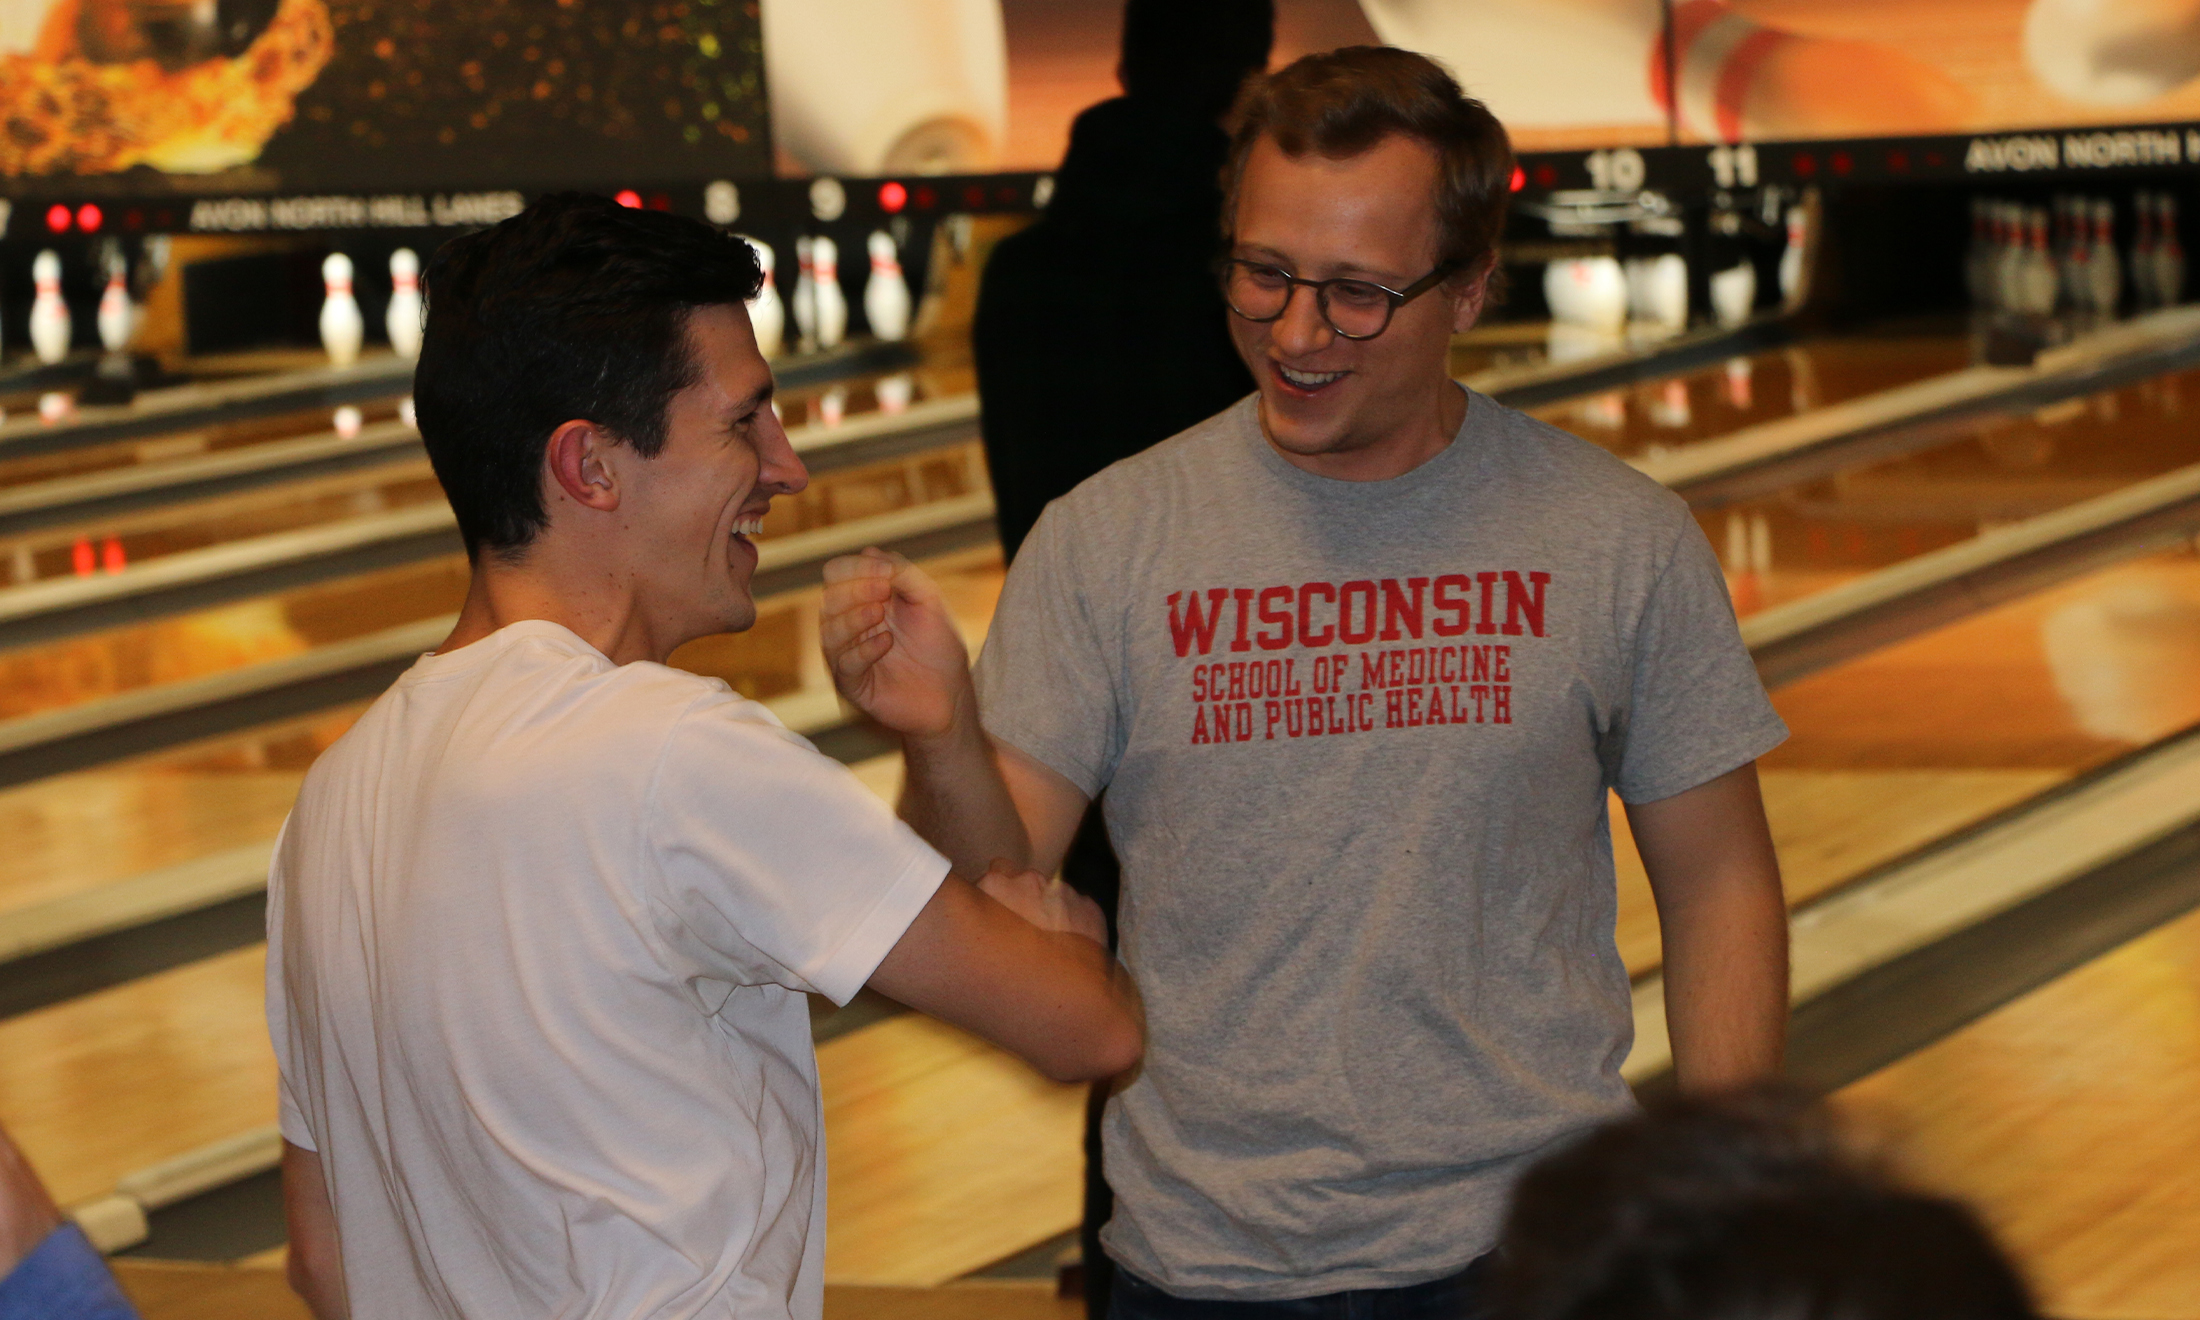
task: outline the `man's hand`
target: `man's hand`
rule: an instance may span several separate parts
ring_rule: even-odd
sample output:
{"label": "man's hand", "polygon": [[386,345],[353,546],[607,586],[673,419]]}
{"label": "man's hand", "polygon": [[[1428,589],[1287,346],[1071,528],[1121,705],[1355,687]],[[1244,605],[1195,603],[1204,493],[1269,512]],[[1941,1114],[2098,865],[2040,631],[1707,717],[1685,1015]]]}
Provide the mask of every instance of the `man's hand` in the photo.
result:
{"label": "man's hand", "polygon": [[1042,930],[1080,935],[1105,948],[1107,944],[1106,918],[1098,905],[1060,880],[1047,878],[1034,871],[1024,870],[1003,859],[996,859],[978,885],[979,889]]}
{"label": "man's hand", "polygon": [[904,737],[935,737],[948,731],[972,704],[968,654],[935,582],[903,556],[871,548],[827,562],[821,620],[821,638],[827,663],[841,694],[865,713]]}

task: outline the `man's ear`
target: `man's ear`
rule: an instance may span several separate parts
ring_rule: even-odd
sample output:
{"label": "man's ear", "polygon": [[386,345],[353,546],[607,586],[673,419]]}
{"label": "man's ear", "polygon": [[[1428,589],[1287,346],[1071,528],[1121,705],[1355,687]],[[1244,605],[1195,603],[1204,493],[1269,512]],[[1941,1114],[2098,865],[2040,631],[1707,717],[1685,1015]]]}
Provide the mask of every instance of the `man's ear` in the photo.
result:
{"label": "man's ear", "polygon": [[1477,322],[1485,306],[1490,281],[1496,268],[1496,259],[1494,255],[1472,279],[1448,291],[1452,301],[1452,334],[1463,334],[1472,329]]}
{"label": "man's ear", "polygon": [[616,510],[621,500],[617,466],[623,447],[597,424],[583,420],[574,420],[562,424],[550,435],[544,451],[545,495],[563,498],[587,508],[605,512]]}

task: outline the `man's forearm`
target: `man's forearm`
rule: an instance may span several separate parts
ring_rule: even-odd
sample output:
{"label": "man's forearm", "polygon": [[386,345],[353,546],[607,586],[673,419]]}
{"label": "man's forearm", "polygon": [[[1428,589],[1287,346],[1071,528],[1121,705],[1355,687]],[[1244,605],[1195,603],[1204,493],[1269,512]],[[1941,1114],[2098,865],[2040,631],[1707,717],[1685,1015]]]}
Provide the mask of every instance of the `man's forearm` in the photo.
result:
{"label": "man's forearm", "polygon": [[997,858],[1021,868],[1031,866],[1031,842],[999,767],[994,750],[973,712],[967,705],[946,732],[930,737],[904,739],[905,778],[897,811],[910,826],[947,856],[956,870],[971,877],[982,875]]}
{"label": "man's forearm", "polygon": [[1710,886],[1673,912],[1663,912],[1666,1012],[1676,1077],[1684,1092],[1718,1091],[1777,1076],[1783,1058],[1788,1004],[1787,918],[1776,873]]}

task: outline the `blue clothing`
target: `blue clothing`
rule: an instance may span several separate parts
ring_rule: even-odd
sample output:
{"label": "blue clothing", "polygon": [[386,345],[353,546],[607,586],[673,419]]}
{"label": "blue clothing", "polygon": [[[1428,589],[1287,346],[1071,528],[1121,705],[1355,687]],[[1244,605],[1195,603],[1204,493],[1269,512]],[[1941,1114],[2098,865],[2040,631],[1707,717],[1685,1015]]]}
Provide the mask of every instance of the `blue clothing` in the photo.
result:
{"label": "blue clothing", "polygon": [[48,1235],[0,1281],[0,1320],[138,1320],[138,1312],[124,1296],[101,1254],[74,1223],[65,1223]]}

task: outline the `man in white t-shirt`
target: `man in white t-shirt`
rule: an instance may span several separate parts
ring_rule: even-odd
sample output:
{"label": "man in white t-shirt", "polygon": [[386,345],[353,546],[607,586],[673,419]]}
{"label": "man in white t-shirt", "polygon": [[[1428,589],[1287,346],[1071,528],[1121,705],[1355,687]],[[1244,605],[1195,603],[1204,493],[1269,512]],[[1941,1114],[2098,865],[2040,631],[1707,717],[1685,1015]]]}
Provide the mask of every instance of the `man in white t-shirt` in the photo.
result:
{"label": "man in white t-shirt", "polygon": [[695,222],[564,195],[443,248],[429,274],[430,311],[416,385],[421,432],[469,547],[474,579],[454,633],[396,683],[312,769],[278,847],[269,892],[268,1017],[279,1062],[292,1280],[320,1317],[817,1317],[821,1312],[825,1178],[808,994],[844,1003],[865,984],[1007,1047],[1058,1079],[1106,1077],[1135,1063],[1142,1040],[1135,999],[1105,951],[1098,910],[1056,884],[1000,867],[973,886],[833,763],[751,701],[663,662],[684,641],[753,624],[754,535],[771,500],[807,482],[771,407],[772,382],[742,308],[761,278],[748,246]]}

